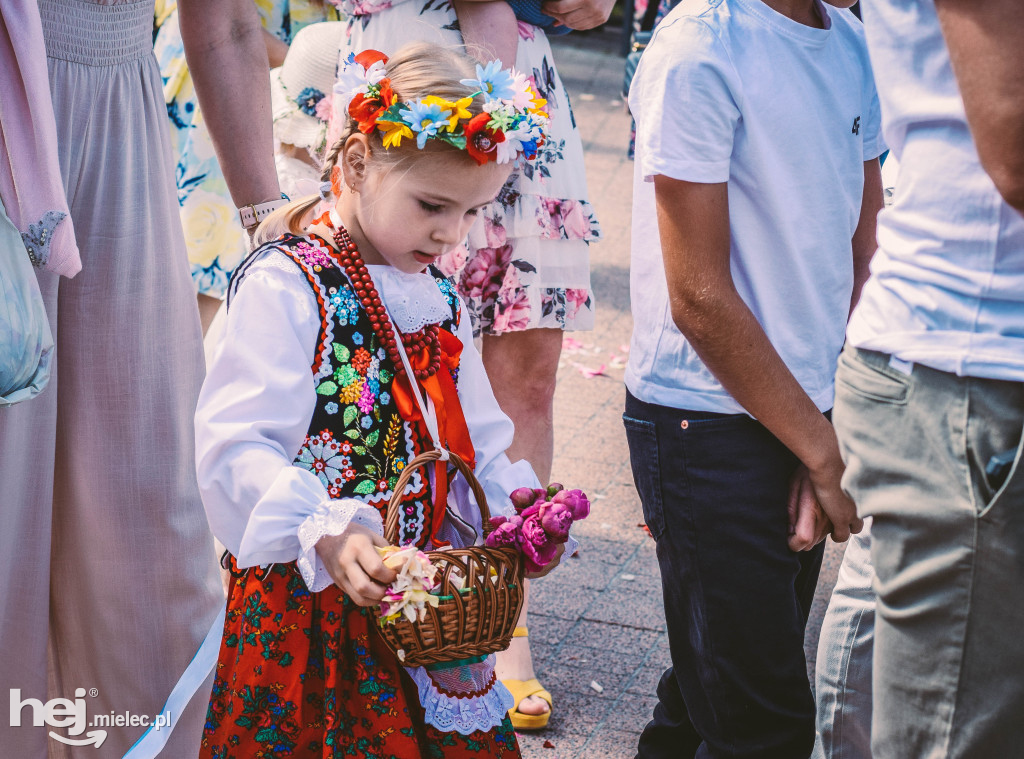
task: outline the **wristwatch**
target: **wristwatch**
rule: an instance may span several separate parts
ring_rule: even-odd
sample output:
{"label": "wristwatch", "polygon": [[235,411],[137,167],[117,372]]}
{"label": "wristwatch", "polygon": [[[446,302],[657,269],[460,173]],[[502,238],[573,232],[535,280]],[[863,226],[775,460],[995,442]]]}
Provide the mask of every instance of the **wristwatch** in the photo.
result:
{"label": "wristwatch", "polygon": [[247,229],[256,226],[274,211],[290,201],[283,193],[281,198],[272,200],[258,204],[249,204],[238,208],[239,218],[243,227]]}

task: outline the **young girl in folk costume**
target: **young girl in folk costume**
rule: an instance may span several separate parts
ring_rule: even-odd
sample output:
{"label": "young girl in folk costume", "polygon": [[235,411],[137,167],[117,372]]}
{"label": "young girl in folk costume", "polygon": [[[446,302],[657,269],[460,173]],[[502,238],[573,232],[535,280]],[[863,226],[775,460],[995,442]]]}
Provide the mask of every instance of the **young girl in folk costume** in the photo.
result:
{"label": "young girl in folk costume", "polygon": [[[369,50],[346,62],[341,79],[349,85],[347,129],[326,156],[323,191],[328,211],[304,228],[302,224],[322,198],[294,202],[263,222],[266,235],[283,234],[255,251],[236,272],[229,289],[226,329],[201,394],[196,420],[198,473],[211,527],[229,550],[233,582],[201,757],[518,757],[518,745],[506,714],[513,700],[493,678],[493,656],[464,668],[473,689],[455,692],[445,687],[463,678],[403,666],[376,632],[372,610],[396,576],[380,559],[382,520],[399,474],[416,455],[439,444],[473,464],[494,513],[508,512],[510,491],[540,484],[525,460],[512,465],[504,454],[514,430],[495,402],[454,285],[432,263],[464,238],[480,208],[494,200],[515,161],[535,154],[546,120],[539,100],[523,76],[500,70],[484,81],[474,80],[470,60],[437,46],[417,43],[390,58]],[[464,480],[441,468],[417,471],[402,497],[399,543],[425,547],[467,544],[467,524],[481,535],[481,517]]]}

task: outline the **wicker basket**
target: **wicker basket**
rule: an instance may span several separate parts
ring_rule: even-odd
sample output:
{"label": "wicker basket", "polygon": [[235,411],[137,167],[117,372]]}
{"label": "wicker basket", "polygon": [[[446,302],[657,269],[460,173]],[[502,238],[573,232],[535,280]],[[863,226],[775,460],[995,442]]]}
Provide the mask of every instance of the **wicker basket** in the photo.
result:
{"label": "wicker basket", "polygon": [[[403,617],[393,623],[377,626],[384,640],[406,666],[418,666],[464,659],[496,652],[508,647],[524,602],[524,569],[521,553],[514,549],[478,546],[466,548],[427,552],[431,563],[439,569],[439,583],[435,593],[441,596],[437,608],[427,606],[422,620],[413,623]],[[399,477],[389,506],[384,537],[394,545],[397,539],[402,494],[417,467],[440,460],[442,454],[436,450],[423,453],[413,459]],[[480,507],[485,535],[492,531],[489,511],[482,488],[469,466],[452,452],[449,458],[466,478]],[[464,584],[461,590],[451,580],[464,577]],[[379,621],[379,608],[374,611]]]}

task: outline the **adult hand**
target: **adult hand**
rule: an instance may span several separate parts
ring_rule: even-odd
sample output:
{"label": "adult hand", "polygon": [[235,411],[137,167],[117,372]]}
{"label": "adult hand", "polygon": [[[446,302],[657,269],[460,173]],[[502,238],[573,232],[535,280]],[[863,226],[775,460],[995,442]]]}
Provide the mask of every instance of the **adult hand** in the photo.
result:
{"label": "adult hand", "polygon": [[800,465],[791,480],[788,507],[789,529],[788,545],[792,551],[804,551],[809,550],[821,542],[832,529],[832,525],[817,501],[807,467]]}
{"label": "adult hand", "polygon": [[584,30],[594,28],[606,22],[609,17],[614,4],[614,0],[545,0],[542,5],[542,12],[554,18],[562,24],[575,30]]}
{"label": "adult hand", "polygon": [[565,544],[557,544],[556,552],[553,559],[539,571],[525,574],[526,579],[538,579],[545,576],[558,566],[565,550]]}
{"label": "adult hand", "polygon": [[831,536],[835,542],[845,542],[853,534],[859,533],[863,527],[863,520],[857,516],[855,504],[841,489],[840,480],[845,467],[839,454],[838,444],[834,442],[834,450],[829,452],[812,466],[808,466],[808,474],[818,503],[832,525]]}
{"label": "adult hand", "polygon": [[351,523],[340,535],[323,537],[317,542],[315,549],[335,583],[342,590],[359,606],[372,606],[378,604],[383,597],[387,586],[397,578],[397,574],[385,566],[374,546],[388,546],[385,539],[368,528]]}

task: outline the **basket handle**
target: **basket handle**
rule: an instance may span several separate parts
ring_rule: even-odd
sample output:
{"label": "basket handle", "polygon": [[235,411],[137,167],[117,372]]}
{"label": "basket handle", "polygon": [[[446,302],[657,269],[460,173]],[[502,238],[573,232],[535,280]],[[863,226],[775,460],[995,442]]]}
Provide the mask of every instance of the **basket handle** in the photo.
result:
{"label": "basket handle", "polygon": [[447,457],[465,477],[473,493],[481,512],[484,535],[489,534],[493,529],[490,525],[490,512],[483,488],[473,471],[463,459],[454,452],[432,449],[417,455],[403,470],[398,479],[388,506],[384,537],[391,545],[396,545],[401,508],[401,504],[405,489],[417,469],[429,463],[440,461]]}

